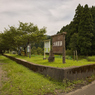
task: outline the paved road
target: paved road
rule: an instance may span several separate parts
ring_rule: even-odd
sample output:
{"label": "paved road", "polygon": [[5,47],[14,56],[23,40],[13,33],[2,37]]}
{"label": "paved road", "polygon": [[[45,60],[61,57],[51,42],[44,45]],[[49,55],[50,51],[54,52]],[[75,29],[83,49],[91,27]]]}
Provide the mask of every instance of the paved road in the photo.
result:
{"label": "paved road", "polygon": [[94,81],[90,84],[85,86],[80,89],[78,89],[75,91],[71,92],[67,94],[64,95],[95,95],[95,81]]}

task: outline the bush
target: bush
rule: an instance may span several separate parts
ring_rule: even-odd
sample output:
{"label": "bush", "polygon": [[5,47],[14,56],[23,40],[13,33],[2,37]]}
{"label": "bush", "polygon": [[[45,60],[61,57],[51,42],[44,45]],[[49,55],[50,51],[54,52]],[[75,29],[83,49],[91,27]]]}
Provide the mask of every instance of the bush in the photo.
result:
{"label": "bush", "polygon": [[66,56],[66,59],[72,60],[72,56]]}
{"label": "bush", "polygon": [[87,57],[87,60],[90,61],[95,61],[95,56],[91,56]]}
{"label": "bush", "polygon": [[37,55],[37,49],[34,45],[31,50],[31,54],[33,54]]}
{"label": "bush", "polygon": [[72,50],[67,49],[66,51],[66,55],[71,55],[69,56],[73,55],[73,54]]}
{"label": "bush", "polygon": [[37,50],[37,54],[39,55],[43,55],[44,51],[42,48],[38,47]]}
{"label": "bush", "polygon": [[31,54],[37,55],[38,53],[38,55],[42,54],[43,56],[44,50],[43,49],[39,47],[37,49],[34,45],[31,50]]}

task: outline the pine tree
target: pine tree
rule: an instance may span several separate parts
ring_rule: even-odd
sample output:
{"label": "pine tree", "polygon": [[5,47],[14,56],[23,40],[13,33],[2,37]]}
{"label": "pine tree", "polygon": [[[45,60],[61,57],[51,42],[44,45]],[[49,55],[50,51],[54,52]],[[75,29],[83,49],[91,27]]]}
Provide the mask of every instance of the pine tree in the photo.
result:
{"label": "pine tree", "polygon": [[91,47],[92,51],[92,54],[95,55],[95,6],[92,6],[92,8],[90,8],[93,20],[93,35],[94,35],[92,39],[92,49]]}
{"label": "pine tree", "polygon": [[80,49],[81,54],[85,54],[86,55],[91,54],[91,49],[92,43],[91,43],[93,35],[93,21],[91,13],[89,8],[88,7],[87,3],[84,7],[80,22],[78,28],[79,33],[78,31],[78,38],[79,36],[78,41],[78,45]]}
{"label": "pine tree", "polygon": [[78,27],[82,16],[83,10],[83,6],[82,6],[79,4],[76,9],[75,11],[75,15],[73,19],[74,27],[73,25],[74,29],[74,33],[78,33]]}
{"label": "pine tree", "polygon": [[73,21],[71,21],[69,25],[63,26],[63,28],[59,31],[61,32],[65,32],[63,31],[67,32],[66,39],[66,49],[71,49],[72,44],[76,43],[71,41],[75,39],[70,37],[73,37],[75,33],[77,33],[77,37],[76,41],[78,45],[77,46],[78,54],[88,55],[92,55],[95,54],[95,49],[94,51],[95,45],[95,7],[89,8],[87,4],[84,6],[84,7],[79,4],[76,9],[75,11],[75,15],[73,19]]}
{"label": "pine tree", "polygon": [[77,41],[78,37],[78,33],[75,33],[71,36],[70,41],[70,46],[73,51],[77,50],[78,48],[77,49],[78,46]]}
{"label": "pine tree", "polygon": [[[81,6],[80,4],[77,7],[75,11],[75,14],[73,19],[73,25],[71,31],[72,31],[72,35],[70,35],[71,37],[70,37],[71,39],[70,39],[70,42],[69,45],[71,47],[73,46],[73,50],[74,50],[74,48],[76,48],[75,50],[77,50],[78,51],[78,53],[80,52],[80,48],[78,47],[77,42],[78,42],[78,32],[80,32],[78,31],[79,23],[80,23],[82,17],[82,14],[83,14],[83,6]],[[77,35],[77,38],[75,37],[76,39],[75,42],[72,42],[72,39],[74,39],[74,38],[71,38]],[[72,43],[74,44],[75,43],[75,45],[72,45]],[[72,45],[72,46],[71,45]]]}

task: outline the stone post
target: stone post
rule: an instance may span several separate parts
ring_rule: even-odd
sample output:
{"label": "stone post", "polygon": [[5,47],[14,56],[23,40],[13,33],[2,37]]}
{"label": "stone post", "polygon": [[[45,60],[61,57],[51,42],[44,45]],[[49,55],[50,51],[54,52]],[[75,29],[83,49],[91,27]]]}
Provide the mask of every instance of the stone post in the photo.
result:
{"label": "stone post", "polygon": [[51,49],[50,52],[48,60],[50,62],[54,62],[54,58],[55,60],[53,52]]}

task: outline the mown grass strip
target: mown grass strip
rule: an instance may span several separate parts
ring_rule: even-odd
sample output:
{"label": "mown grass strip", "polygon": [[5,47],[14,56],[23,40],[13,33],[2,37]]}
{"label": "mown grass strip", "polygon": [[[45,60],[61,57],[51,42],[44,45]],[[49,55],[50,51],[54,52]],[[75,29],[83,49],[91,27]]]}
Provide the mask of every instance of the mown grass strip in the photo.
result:
{"label": "mown grass strip", "polygon": [[48,62],[48,60],[43,60],[43,56],[36,56],[32,55],[31,58],[24,56],[20,56],[16,54],[9,54],[7,55],[12,56],[18,58],[23,59],[29,62],[31,62],[37,64],[49,66],[54,67],[62,68],[76,66],[80,66],[84,65],[91,64],[95,63],[94,61],[92,61],[90,62],[85,59],[82,59],[78,61],[75,61],[70,59],[66,59],[66,63],[64,65],[62,62],[62,58],[57,57],[57,59],[56,57],[54,62]]}

